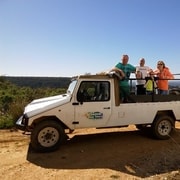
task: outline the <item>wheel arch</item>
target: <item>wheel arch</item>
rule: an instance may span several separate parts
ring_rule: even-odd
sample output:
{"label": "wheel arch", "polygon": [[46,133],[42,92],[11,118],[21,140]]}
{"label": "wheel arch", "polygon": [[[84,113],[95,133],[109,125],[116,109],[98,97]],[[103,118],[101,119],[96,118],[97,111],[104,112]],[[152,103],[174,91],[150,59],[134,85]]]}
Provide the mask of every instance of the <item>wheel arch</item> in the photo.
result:
{"label": "wheel arch", "polygon": [[175,124],[176,118],[173,111],[171,110],[160,110],[158,111],[157,112],[153,121],[153,124],[155,122],[158,117],[163,116],[170,116],[174,121]]}
{"label": "wheel arch", "polygon": [[33,121],[32,125],[30,126],[33,128],[38,124],[41,122],[46,120],[47,122],[47,120],[54,121],[58,123],[65,129],[69,129],[67,125],[65,124],[59,119],[55,116],[43,116],[41,117],[40,117]]}

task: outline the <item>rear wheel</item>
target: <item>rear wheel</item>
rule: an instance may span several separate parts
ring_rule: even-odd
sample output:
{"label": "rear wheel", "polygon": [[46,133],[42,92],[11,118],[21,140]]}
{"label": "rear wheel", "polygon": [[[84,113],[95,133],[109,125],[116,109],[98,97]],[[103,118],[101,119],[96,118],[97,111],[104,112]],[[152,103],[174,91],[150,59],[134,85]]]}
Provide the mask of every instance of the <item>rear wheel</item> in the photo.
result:
{"label": "rear wheel", "polygon": [[159,116],[159,118],[158,116],[154,122],[153,121],[152,127],[152,131],[154,136],[159,139],[168,139],[170,138],[170,134],[171,134],[175,126],[175,122],[174,122],[173,118],[172,118],[169,116]]}
{"label": "rear wheel", "polygon": [[58,123],[54,121],[43,121],[36,125],[32,132],[31,137],[31,143],[32,147],[35,151],[42,152],[48,152],[53,151],[57,149],[58,149],[59,145],[64,141],[66,136],[64,130],[59,123]]}

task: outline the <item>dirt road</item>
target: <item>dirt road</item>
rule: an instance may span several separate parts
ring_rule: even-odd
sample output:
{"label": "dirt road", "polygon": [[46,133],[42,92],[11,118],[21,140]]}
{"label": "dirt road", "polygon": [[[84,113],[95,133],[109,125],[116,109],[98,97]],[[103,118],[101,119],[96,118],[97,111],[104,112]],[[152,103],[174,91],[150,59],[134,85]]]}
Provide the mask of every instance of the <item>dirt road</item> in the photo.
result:
{"label": "dirt road", "polygon": [[59,148],[57,151],[49,153],[37,153],[33,151],[29,145],[29,135],[22,135],[21,131],[0,130],[0,179],[9,180],[14,180],[18,179],[25,180],[53,180],[58,179],[77,180],[81,179],[86,180],[95,180],[106,179],[110,180],[115,179],[150,179],[180,179],[180,121],[176,126],[175,132],[169,140],[158,140],[152,139],[148,129],[145,132],[137,130],[133,125],[127,128],[102,130],[90,129],[77,130],[68,136],[70,136],[70,140]]}

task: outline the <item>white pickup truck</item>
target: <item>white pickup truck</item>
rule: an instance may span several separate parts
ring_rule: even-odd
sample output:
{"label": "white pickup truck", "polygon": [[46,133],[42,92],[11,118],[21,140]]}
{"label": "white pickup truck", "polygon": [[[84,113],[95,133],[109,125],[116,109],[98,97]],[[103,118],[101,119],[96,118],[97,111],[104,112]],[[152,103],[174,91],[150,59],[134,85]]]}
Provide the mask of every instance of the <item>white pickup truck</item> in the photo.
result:
{"label": "white pickup truck", "polygon": [[112,73],[104,75],[82,75],[72,79],[66,94],[34,100],[26,106],[23,115],[16,121],[17,128],[24,131],[31,132],[31,145],[34,150],[41,152],[46,152],[56,150],[64,140],[68,137],[65,130],[68,129],[71,131],[82,128],[99,128],[122,127],[135,124],[138,129],[149,127],[151,128],[152,134],[155,138],[162,139],[168,139],[175,128],[175,122],[180,120],[180,95],[164,95],[164,96],[155,94],[151,95],[136,95],[134,94],[130,95],[131,102],[127,103],[121,103],[119,95],[119,78],[116,73]]}

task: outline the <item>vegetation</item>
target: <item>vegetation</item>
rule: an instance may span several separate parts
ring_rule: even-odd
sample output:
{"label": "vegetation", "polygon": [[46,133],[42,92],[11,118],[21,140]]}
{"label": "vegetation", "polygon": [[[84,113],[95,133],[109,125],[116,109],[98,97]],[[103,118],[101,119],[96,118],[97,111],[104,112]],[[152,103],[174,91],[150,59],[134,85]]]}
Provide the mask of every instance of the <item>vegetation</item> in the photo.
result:
{"label": "vegetation", "polygon": [[10,128],[14,127],[15,123],[20,116],[22,115],[25,105],[32,101],[34,99],[61,94],[65,93],[67,88],[67,87],[62,88],[46,87],[42,87],[34,88],[26,86],[18,86],[9,81],[4,77],[0,77],[0,129],[6,128]]}
{"label": "vegetation", "polygon": [[40,88],[44,88],[48,87],[53,88],[63,88],[68,87],[68,86],[70,82],[71,78],[67,77],[25,77],[19,76],[21,77],[4,76],[4,79],[18,86],[23,87]]}

